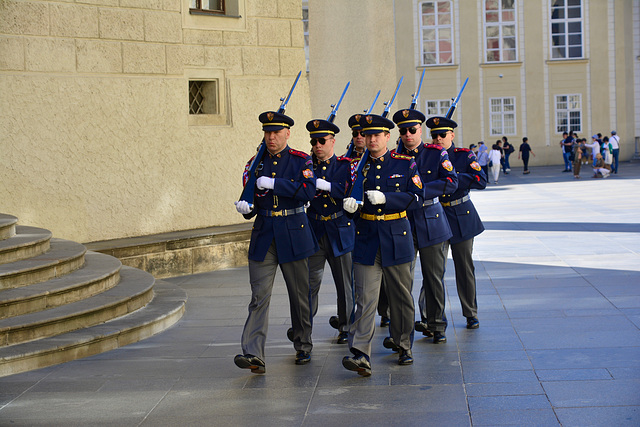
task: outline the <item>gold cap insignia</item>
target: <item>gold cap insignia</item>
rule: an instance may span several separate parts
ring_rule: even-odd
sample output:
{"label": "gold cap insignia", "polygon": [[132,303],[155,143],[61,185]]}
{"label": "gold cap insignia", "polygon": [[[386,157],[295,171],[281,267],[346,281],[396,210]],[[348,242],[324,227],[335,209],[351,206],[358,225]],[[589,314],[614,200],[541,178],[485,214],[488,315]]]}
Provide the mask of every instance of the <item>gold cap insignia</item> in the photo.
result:
{"label": "gold cap insignia", "polygon": [[371,116],[366,116],[365,119],[369,125],[370,124],[371,124],[373,119],[372,118]]}
{"label": "gold cap insignia", "polygon": [[436,126],[439,125],[439,120],[440,122],[439,118],[435,118],[434,117],[433,122]]}
{"label": "gold cap insignia", "polygon": [[403,117],[406,118],[409,116],[409,110],[403,110],[402,113]]}
{"label": "gold cap insignia", "polygon": [[355,116],[355,120],[358,121],[359,121],[362,116],[360,114],[356,114]]}
{"label": "gold cap insignia", "polygon": [[314,120],[313,122],[313,126],[317,129],[318,128],[320,123],[319,122],[318,120]]}
{"label": "gold cap insignia", "polygon": [[268,120],[271,121],[272,121],[274,117],[274,113],[272,112],[268,112],[267,115]]}

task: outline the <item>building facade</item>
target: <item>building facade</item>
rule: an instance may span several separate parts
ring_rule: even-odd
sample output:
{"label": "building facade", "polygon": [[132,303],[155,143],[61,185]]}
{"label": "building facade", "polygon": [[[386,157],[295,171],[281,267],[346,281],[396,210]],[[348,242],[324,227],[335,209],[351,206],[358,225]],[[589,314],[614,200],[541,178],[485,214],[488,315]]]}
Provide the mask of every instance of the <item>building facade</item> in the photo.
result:
{"label": "building facade", "polygon": [[[327,103],[327,88],[349,78],[366,86],[365,94],[352,109],[364,107],[376,88],[389,95],[399,77],[405,77],[393,110],[408,107],[423,70],[426,70],[418,106],[428,116],[445,114],[466,78],[470,79],[454,117],[460,125],[456,133],[457,144],[466,146],[481,141],[491,144],[505,135],[517,147],[526,135],[536,155],[532,165],[562,164],[559,143],[563,130],[574,130],[579,136],[589,138],[599,132],[606,136],[614,129],[622,139],[621,158],[626,161],[634,155],[636,138],[640,135],[640,43],[639,28],[640,2],[635,0],[396,0],[392,2],[363,0],[346,2],[309,0],[309,78],[313,111]],[[344,69],[350,69],[349,76],[338,74]],[[349,95],[359,99],[361,93]],[[381,114],[382,105],[375,112]]]}

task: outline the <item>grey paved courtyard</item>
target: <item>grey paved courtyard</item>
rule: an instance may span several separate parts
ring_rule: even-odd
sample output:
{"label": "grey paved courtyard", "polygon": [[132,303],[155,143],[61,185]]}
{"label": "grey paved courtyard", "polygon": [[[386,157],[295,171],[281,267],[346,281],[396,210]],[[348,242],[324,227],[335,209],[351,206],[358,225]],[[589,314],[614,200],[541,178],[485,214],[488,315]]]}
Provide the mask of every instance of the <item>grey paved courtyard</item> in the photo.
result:
{"label": "grey paved courtyard", "polygon": [[[313,333],[314,349],[309,366],[294,365],[294,351],[285,334],[289,324],[287,295],[279,273],[271,304],[265,375],[255,375],[235,367],[232,356],[240,352],[239,341],[249,302],[248,269],[241,268],[170,279],[188,291],[189,300],[184,318],[169,330],[141,342],[94,357],[0,379],[0,425],[219,426],[441,425],[446,426],[516,425],[553,426],[640,426],[640,167],[640,163],[622,163],[619,174],[607,179],[591,179],[590,168],[583,168],[582,179],[574,180],[572,174],[561,173],[562,166],[534,167],[530,175],[523,175],[520,166],[483,191],[473,191],[472,197],[488,229],[475,240],[480,329],[467,331],[457,297],[451,259],[447,268],[448,316],[447,344],[436,345],[416,334],[413,366],[397,366],[397,356],[381,346],[387,329],[377,328],[372,358],[373,376],[364,378],[342,368],[341,358],[349,353],[345,345],[335,345],[336,332],[327,323],[335,308],[335,289],[327,267]],[[421,276],[418,268],[414,293],[417,298]]]}

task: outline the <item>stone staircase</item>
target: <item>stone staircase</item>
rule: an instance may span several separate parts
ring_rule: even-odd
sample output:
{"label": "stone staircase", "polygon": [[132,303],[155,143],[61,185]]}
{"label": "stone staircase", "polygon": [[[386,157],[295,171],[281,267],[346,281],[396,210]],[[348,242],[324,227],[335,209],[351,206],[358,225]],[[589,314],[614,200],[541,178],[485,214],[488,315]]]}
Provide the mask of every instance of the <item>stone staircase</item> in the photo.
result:
{"label": "stone staircase", "polygon": [[169,327],[180,319],[184,311],[186,300],[185,292],[170,283],[156,280],[147,272],[123,265],[117,258],[88,250],[81,244],[52,237],[52,233],[44,229],[19,225],[16,217],[0,213],[0,377],[56,364],[100,353],[144,339]]}

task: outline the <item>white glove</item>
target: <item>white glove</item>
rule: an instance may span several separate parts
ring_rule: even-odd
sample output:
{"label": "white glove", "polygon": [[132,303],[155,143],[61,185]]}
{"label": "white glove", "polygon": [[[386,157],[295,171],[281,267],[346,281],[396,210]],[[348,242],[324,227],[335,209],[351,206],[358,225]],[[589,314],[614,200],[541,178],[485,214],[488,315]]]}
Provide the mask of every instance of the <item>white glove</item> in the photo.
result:
{"label": "white glove", "polygon": [[385,195],[381,191],[375,190],[367,190],[366,193],[369,200],[373,205],[381,205],[386,203],[386,199]]}
{"label": "white glove", "polygon": [[234,202],[237,211],[242,214],[249,214],[251,211],[251,207],[250,207],[248,202],[241,200],[242,201],[238,201]]}
{"label": "white glove", "polygon": [[316,181],[316,188],[317,190],[326,191],[331,191],[331,183],[321,178],[317,178]]}
{"label": "white glove", "polygon": [[262,176],[257,179],[256,184],[258,188],[258,189],[262,190],[269,189],[269,190],[274,188],[275,179],[273,178],[268,177],[264,176]]}
{"label": "white glove", "polygon": [[355,198],[350,197],[343,199],[343,208],[346,212],[351,213],[357,212],[356,211],[358,206],[356,201]]}

